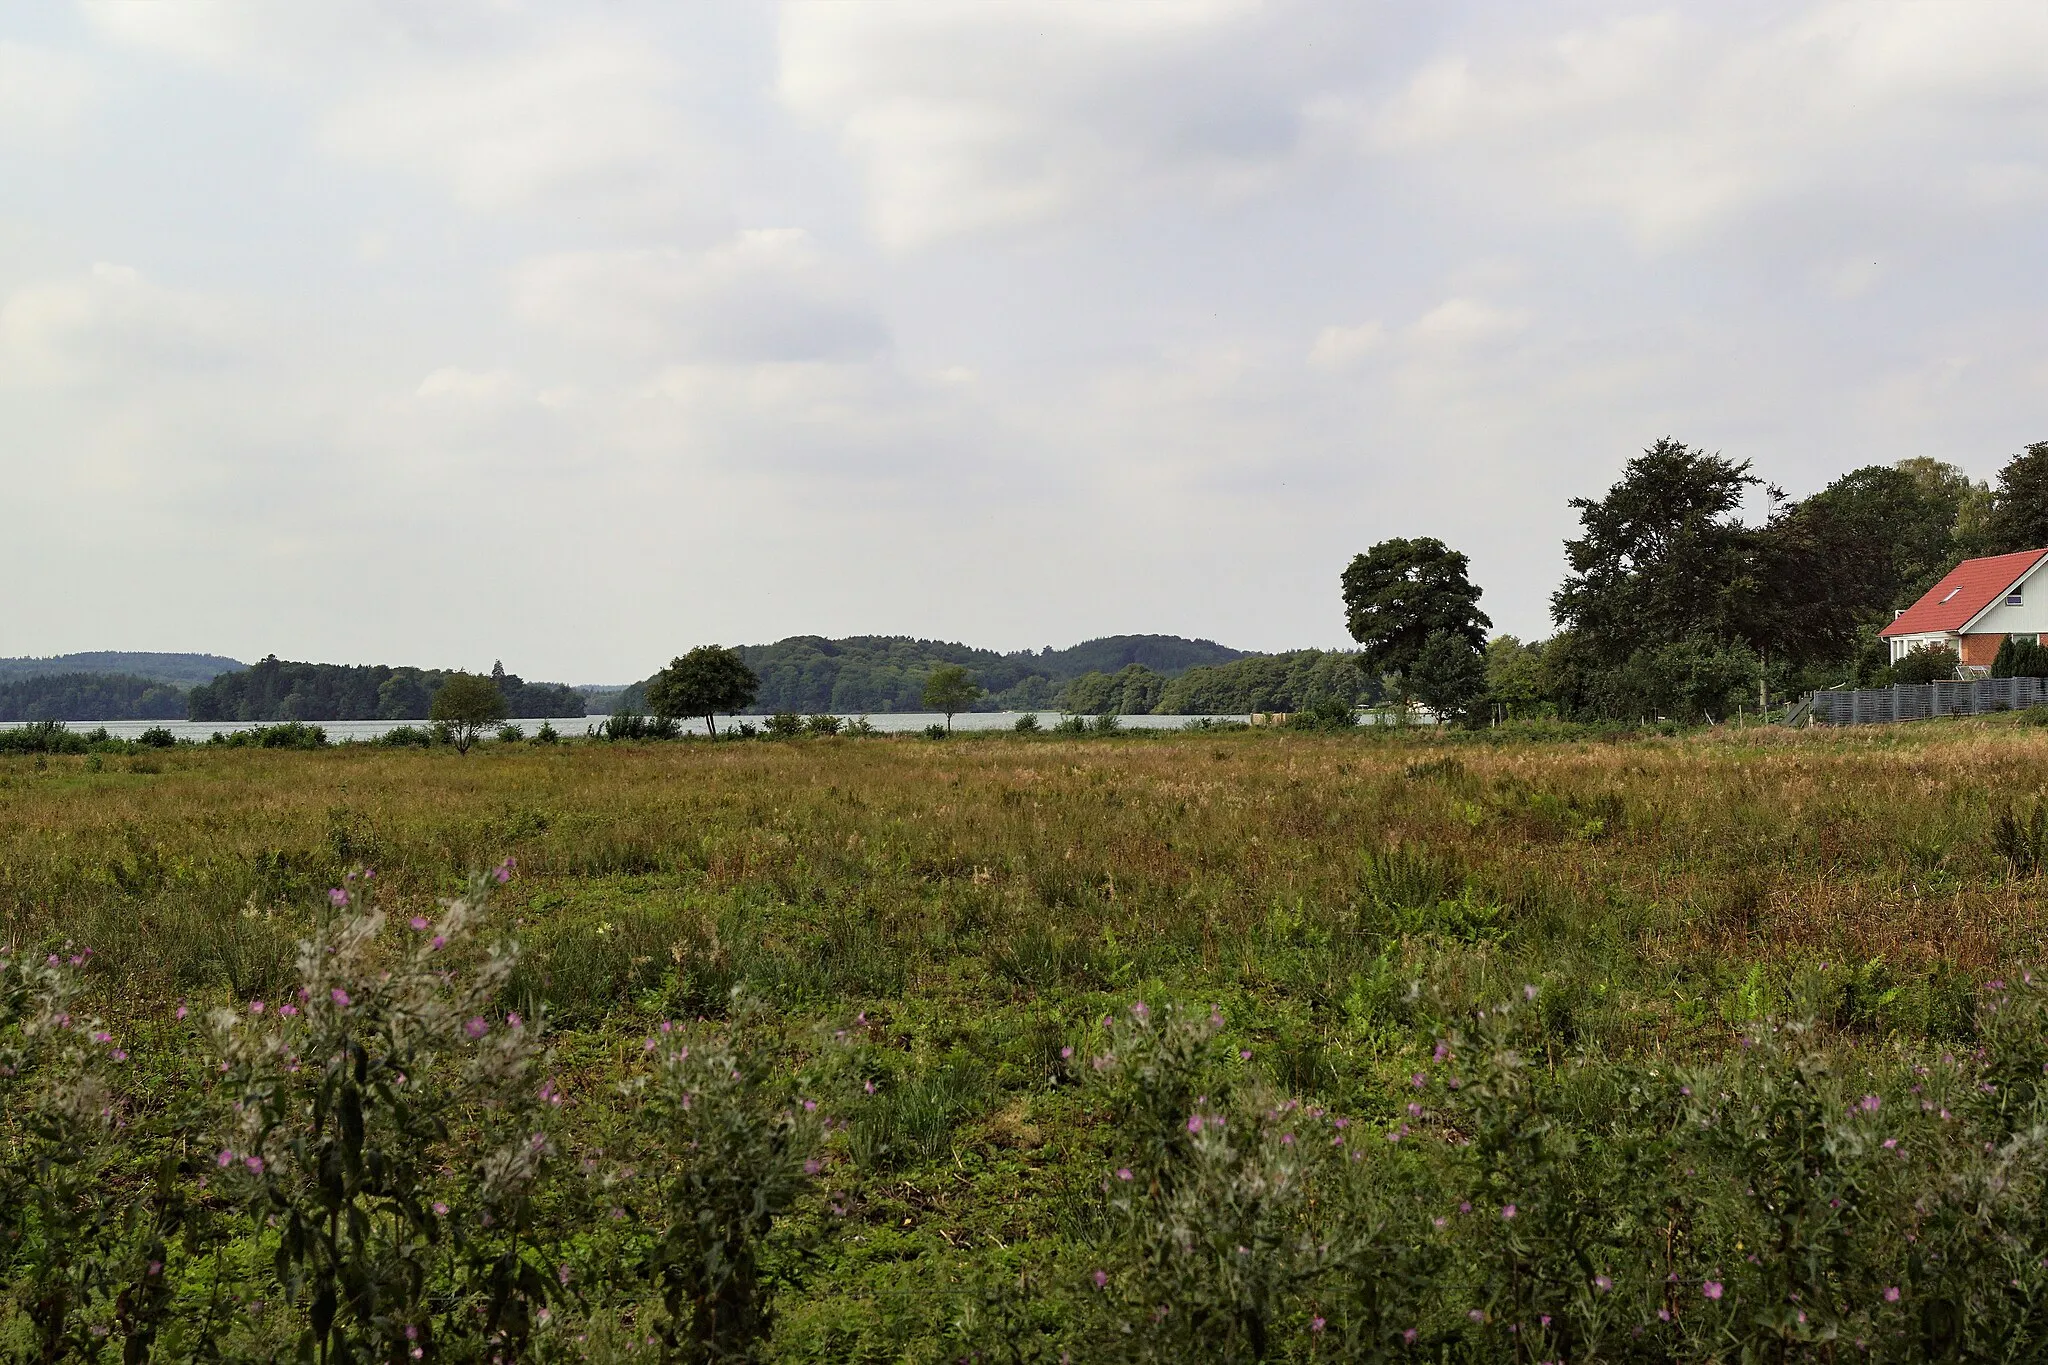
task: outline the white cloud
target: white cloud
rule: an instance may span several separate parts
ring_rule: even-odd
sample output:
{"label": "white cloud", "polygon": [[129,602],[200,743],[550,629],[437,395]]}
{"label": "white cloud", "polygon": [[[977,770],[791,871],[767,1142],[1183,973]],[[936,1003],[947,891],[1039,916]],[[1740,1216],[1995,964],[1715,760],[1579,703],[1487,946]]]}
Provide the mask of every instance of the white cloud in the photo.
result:
{"label": "white cloud", "polygon": [[712,156],[693,137],[669,95],[678,74],[660,52],[619,35],[586,34],[563,42],[460,59],[410,62],[358,85],[322,118],[323,145],[340,156],[374,168],[399,170],[438,184],[468,209],[487,212],[572,197],[585,209],[605,203],[652,215],[670,214],[692,201]]}
{"label": "white cloud", "polygon": [[1162,183],[1181,184],[1211,196],[1236,194],[1260,182],[1292,152],[1296,129],[1291,95],[1257,87],[1267,73],[1242,61],[1247,39],[1272,33],[1276,16],[1251,0],[1154,0],[1140,5],[1046,4],[1028,0],[988,0],[966,5],[920,0],[888,5],[797,3],[784,8],[780,36],[782,98],[799,115],[834,130],[864,171],[869,220],[884,243],[905,249],[948,237],[1043,222],[1096,198],[1130,195]]}
{"label": "white cloud", "polygon": [[1502,340],[1524,330],[1529,324],[1531,316],[1526,310],[1498,308],[1470,298],[1452,298],[1438,305],[1417,319],[1406,332],[1411,343],[1430,348],[1461,348],[1484,345]]}
{"label": "white cloud", "polygon": [[158,287],[132,267],[100,262],[83,273],[26,284],[0,303],[0,385],[15,387],[68,386],[111,380],[147,382],[213,368],[239,351],[249,336],[234,308],[201,295]]}
{"label": "white cloud", "polygon": [[431,401],[445,401],[469,404],[495,404],[514,397],[519,393],[515,377],[508,371],[500,369],[480,371],[450,366],[434,370],[422,380],[415,392],[417,397]]}
{"label": "white cloud", "polygon": [[850,359],[870,356],[886,344],[886,330],[873,308],[833,271],[800,229],[759,229],[742,232],[711,250],[693,254],[670,249],[558,253],[522,262],[512,277],[513,310],[521,319],[580,345],[684,360],[735,364]]}
{"label": "white cloud", "polygon": [[1386,328],[1375,320],[1351,326],[1330,325],[1320,330],[1309,352],[1309,363],[1315,368],[1332,371],[1347,369],[1381,349],[1387,340]]}
{"label": "white cloud", "polygon": [[88,65],[65,54],[10,41],[0,41],[0,137],[47,135],[70,127],[99,95],[99,84]]}
{"label": "white cloud", "polygon": [[[1321,124],[1353,122],[1374,154],[1413,159],[1519,217],[1531,208],[1612,214],[1644,245],[1667,249],[1762,205],[1829,194],[2031,182],[2048,128],[2048,86],[2042,81],[2038,54],[2048,49],[2048,7],[1988,0],[1931,5],[1914,0],[1854,0],[1808,7],[1761,26],[1729,22],[1706,11],[1633,16],[1531,39],[1524,22],[1518,36],[1443,54],[1427,62],[1391,99],[1360,101],[1356,94],[1323,100],[1315,111]],[[1981,135],[1955,142],[1959,119]]]}

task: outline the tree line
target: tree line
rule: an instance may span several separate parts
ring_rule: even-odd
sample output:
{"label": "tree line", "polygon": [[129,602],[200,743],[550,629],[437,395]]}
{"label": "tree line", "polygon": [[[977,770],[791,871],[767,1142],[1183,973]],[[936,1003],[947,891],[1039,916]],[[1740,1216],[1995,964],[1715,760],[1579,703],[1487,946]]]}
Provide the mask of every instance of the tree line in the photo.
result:
{"label": "tree line", "polygon": [[[1928,670],[1925,658],[1891,663],[1881,627],[1964,559],[2048,546],[2048,442],[2032,444],[2005,464],[1995,484],[1972,480],[1955,465],[1924,457],[1854,469],[1805,499],[1793,500],[1742,462],[1665,437],[1634,458],[1605,496],[1572,499],[1581,530],[1564,544],[1569,573],[1551,597],[1555,634],[1540,643],[1490,633],[1463,555],[1430,538],[1386,541],[1354,559],[1341,578],[1347,617],[1361,667],[1397,696],[1416,699],[1445,717],[1552,716],[1565,719],[1718,718],[1823,686],[1888,684]],[[1761,488],[1767,513],[1753,525],[1740,516],[1744,500]]]}
{"label": "tree line", "polygon": [[[453,678],[471,676],[455,671],[378,665],[358,666],[288,662],[270,656],[250,668],[225,675],[190,690],[188,715],[192,720],[254,722],[356,720],[423,720],[432,718],[436,696]],[[511,716],[581,718],[587,710],[584,694],[564,684],[526,682],[497,663],[488,677]]]}
{"label": "tree line", "polygon": [[140,677],[115,674],[69,673],[23,677],[0,682],[0,722],[25,722],[87,720],[180,719],[187,715],[187,697],[184,690],[174,685]]}

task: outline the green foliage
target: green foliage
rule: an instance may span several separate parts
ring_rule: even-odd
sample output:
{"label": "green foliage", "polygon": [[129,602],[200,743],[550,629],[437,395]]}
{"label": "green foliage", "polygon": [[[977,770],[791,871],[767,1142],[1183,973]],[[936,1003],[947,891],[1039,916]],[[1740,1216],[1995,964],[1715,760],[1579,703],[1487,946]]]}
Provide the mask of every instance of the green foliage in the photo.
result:
{"label": "green foliage", "polygon": [[88,674],[138,678],[180,689],[209,682],[221,674],[248,666],[234,659],[206,654],[110,651],[92,651],[40,658],[30,657],[0,658],[0,682],[40,676]]}
{"label": "green foliage", "polygon": [[506,724],[499,727],[496,733],[496,739],[502,743],[515,743],[523,741],[526,737],[523,728],[516,724]]}
{"label": "green foliage", "polygon": [[548,721],[544,720],[532,739],[535,744],[554,744],[560,741],[559,733],[555,729]]}
{"label": "green foliage", "polygon": [[271,725],[259,725],[231,732],[217,732],[206,742],[211,746],[231,748],[294,749],[316,749],[326,747],[328,740],[324,727],[294,721]]}
{"label": "green foliage", "polygon": [[1134,665],[1167,679],[1196,666],[1220,664],[1245,657],[1244,653],[1204,640],[1188,640],[1170,635],[1110,636],[1066,649],[999,653],[952,643],[897,637],[859,637],[831,640],[810,636],[789,638],[772,645],[742,647],[741,657],[762,679],[757,705],[762,709],[847,713],[926,710],[921,689],[934,668],[943,664],[965,667],[986,690],[984,697],[964,709],[1050,709],[1063,684],[1090,671],[1110,675]]}
{"label": "green foliage", "polygon": [[933,669],[922,690],[921,701],[929,709],[941,712],[946,716],[946,728],[950,731],[953,714],[970,706],[982,695],[983,689],[971,678],[966,669],[958,665],[942,664]]}
{"label": "green foliage", "polygon": [[430,718],[447,731],[458,752],[465,754],[483,731],[505,720],[508,710],[506,699],[491,678],[458,672],[449,678],[434,696]]}
{"label": "green foliage", "polygon": [[1013,724],[1013,731],[1020,734],[1032,734],[1041,731],[1041,726],[1036,714],[1032,712],[1025,712]]}
{"label": "green foliage", "polygon": [[[191,690],[188,709],[192,719],[222,721],[303,721],[360,719],[418,720],[431,718],[434,698],[451,679],[468,675],[438,670],[286,662],[270,656],[252,667],[224,675]],[[585,701],[577,690],[559,684],[527,683],[496,664],[489,679],[506,701],[508,715],[532,717],[579,717],[585,713]]]}
{"label": "green foliage", "polygon": [[1986,529],[1987,546],[1981,553],[1994,554],[2048,547],[2048,442],[2035,442],[2011,459],[2000,471],[1993,508]]}
{"label": "green foliage", "polygon": [[187,712],[186,694],[176,686],[139,677],[85,673],[35,675],[0,681],[0,721],[48,721],[132,719],[183,719]]}
{"label": "green foliage", "polygon": [[178,742],[174,734],[166,727],[150,727],[137,736],[136,743],[146,748],[174,748]]}
{"label": "green foliage", "polygon": [[1635,651],[1620,666],[1599,676],[1590,687],[1592,707],[1597,714],[1622,717],[1671,718],[1692,722],[1710,718],[1718,720],[1730,716],[1745,699],[1754,700],[1760,665],[1744,645],[1724,645],[1708,639],[1692,639]]}
{"label": "green foliage", "polygon": [[715,735],[715,715],[737,713],[752,705],[759,690],[759,678],[744,664],[738,651],[710,644],[698,646],[676,660],[646,685],[647,704],[656,716],[674,720],[702,716],[707,722],[707,733]]}
{"label": "green foliage", "polygon": [[591,727],[592,736],[610,741],[671,740],[681,736],[681,724],[677,718],[665,716],[646,716],[635,713],[621,712],[607,716],[601,727]]}
{"label": "green foliage", "polygon": [[[648,1192],[644,1215],[655,1231],[643,1270],[658,1288],[667,1314],[661,1333],[666,1349],[685,1362],[747,1359],[771,1328],[771,1289],[763,1254],[776,1225],[812,1187],[823,1166],[817,1155],[824,1135],[817,1105],[759,1051],[739,1045],[731,1029],[673,1033],[665,1023],[660,1037],[647,1039],[655,1070],[630,1082],[639,1126],[665,1159]],[[737,993],[729,1014],[741,1026],[755,1018],[753,1005]]]}
{"label": "green foliage", "polygon": [[1956,675],[1960,660],[1956,650],[1944,646],[1915,648],[1891,667],[1891,673],[1893,682],[1903,684],[1922,684],[1953,679]]}
{"label": "green foliage", "polygon": [[1483,648],[1491,622],[1476,606],[1482,591],[1468,581],[1468,558],[1431,537],[1385,540],[1355,558],[1340,577],[1348,631],[1361,646],[1360,665],[1368,675],[1409,672],[1432,635],[1445,631],[1463,637],[1474,650]]}
{"label": "green foliage", "polygon": [[432,728],[402,725],[386,731],[376,742],[386,747],[397,748],[430,748],[435,742],[435,732]]}
{"label": "green foliage", "polygon": [[1469,720],[1486,693],[1487,679],[1487,658],[1465,635],[1442,629],[1430,634],[1408,671],[1406,681],[1415,698],[1441,719],[1455,722]]}
{"label": "green foliage", "polygon": [[[1199,715],[1246,715],[1266,712],[1296,713],[1334,702],[1353,709],[1377,700],[1377,691],[1359,668],[1357,653],[1307,650],[1274,656],[1258,656],[1223,665],[1193,669],[1167,682],[1152,710],[1156,714]],[[1122,714],[1135,714],[1129,707]]]}
{"label": "green foliage", "polygon": [[940,723],[934,723],[925,726],[922,732],[927,739],[936,740],[943,740],[949,737],[951,732],[947,725]]}
{"label": "green foliage", "polygon": [[828,713],[812,714],[804,719],[804,731],[813,736],[822,737],[838,735],[842,731],[843,723],[840,717]]}
{"label": "green foliage", "polygon": [[770,739],[791,739],[799,737],[805,732],[804,718],[792,712],[779,712],[766,719],[765,732]]}
{"label": "green foliage", "polygon": [[2009,634],[2001,643],[1989,674],[1996,678],[2021,677],[2048,677],[2048,649],[2040,645],[2036,639]]}

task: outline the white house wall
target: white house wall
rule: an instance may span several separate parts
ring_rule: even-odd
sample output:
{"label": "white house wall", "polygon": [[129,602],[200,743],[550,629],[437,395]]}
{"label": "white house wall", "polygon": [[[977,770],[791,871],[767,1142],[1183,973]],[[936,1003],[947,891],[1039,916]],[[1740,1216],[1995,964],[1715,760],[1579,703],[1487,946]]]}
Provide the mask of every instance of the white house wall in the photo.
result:
{"label": "white house wall", "polygon": [[2022,605],[2009,606],[2004,597],[1976,619],[1965,626],[1965,632],[1971,634],[2023,635],[2048,633],[2048,575],[2043,575],[2038,564],[2017,586],[2023,597]]}

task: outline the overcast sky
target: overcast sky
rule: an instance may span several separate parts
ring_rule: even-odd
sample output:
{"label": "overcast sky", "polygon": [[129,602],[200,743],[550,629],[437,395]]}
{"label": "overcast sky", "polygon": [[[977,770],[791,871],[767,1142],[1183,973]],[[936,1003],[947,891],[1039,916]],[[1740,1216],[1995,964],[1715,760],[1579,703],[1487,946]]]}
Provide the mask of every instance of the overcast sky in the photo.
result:
{"label": "overcast sky", "polygon": [[1935,0],[1649,6],[1558,0],[1390,5],[1192,0],[899,3],[125,3],[7,5],[0,48],[0,655],[125,647],[512,670],[570,682],[636,679],[695,642],[763,642],[791,634],[910,633],[1014,650],[1121,632],[1175,632],[1263,650],[1345,642],[1336,577],[1351,555],[1390,535],[1434,535],[1467,552],[1498,629],[1544,635],[1574,495],[1602,492],[1633,452],[1666,434],[1744,459],[1797,494],[1859,464],[1932,454],[1984,477],[2048,428],[2048,4]]}

